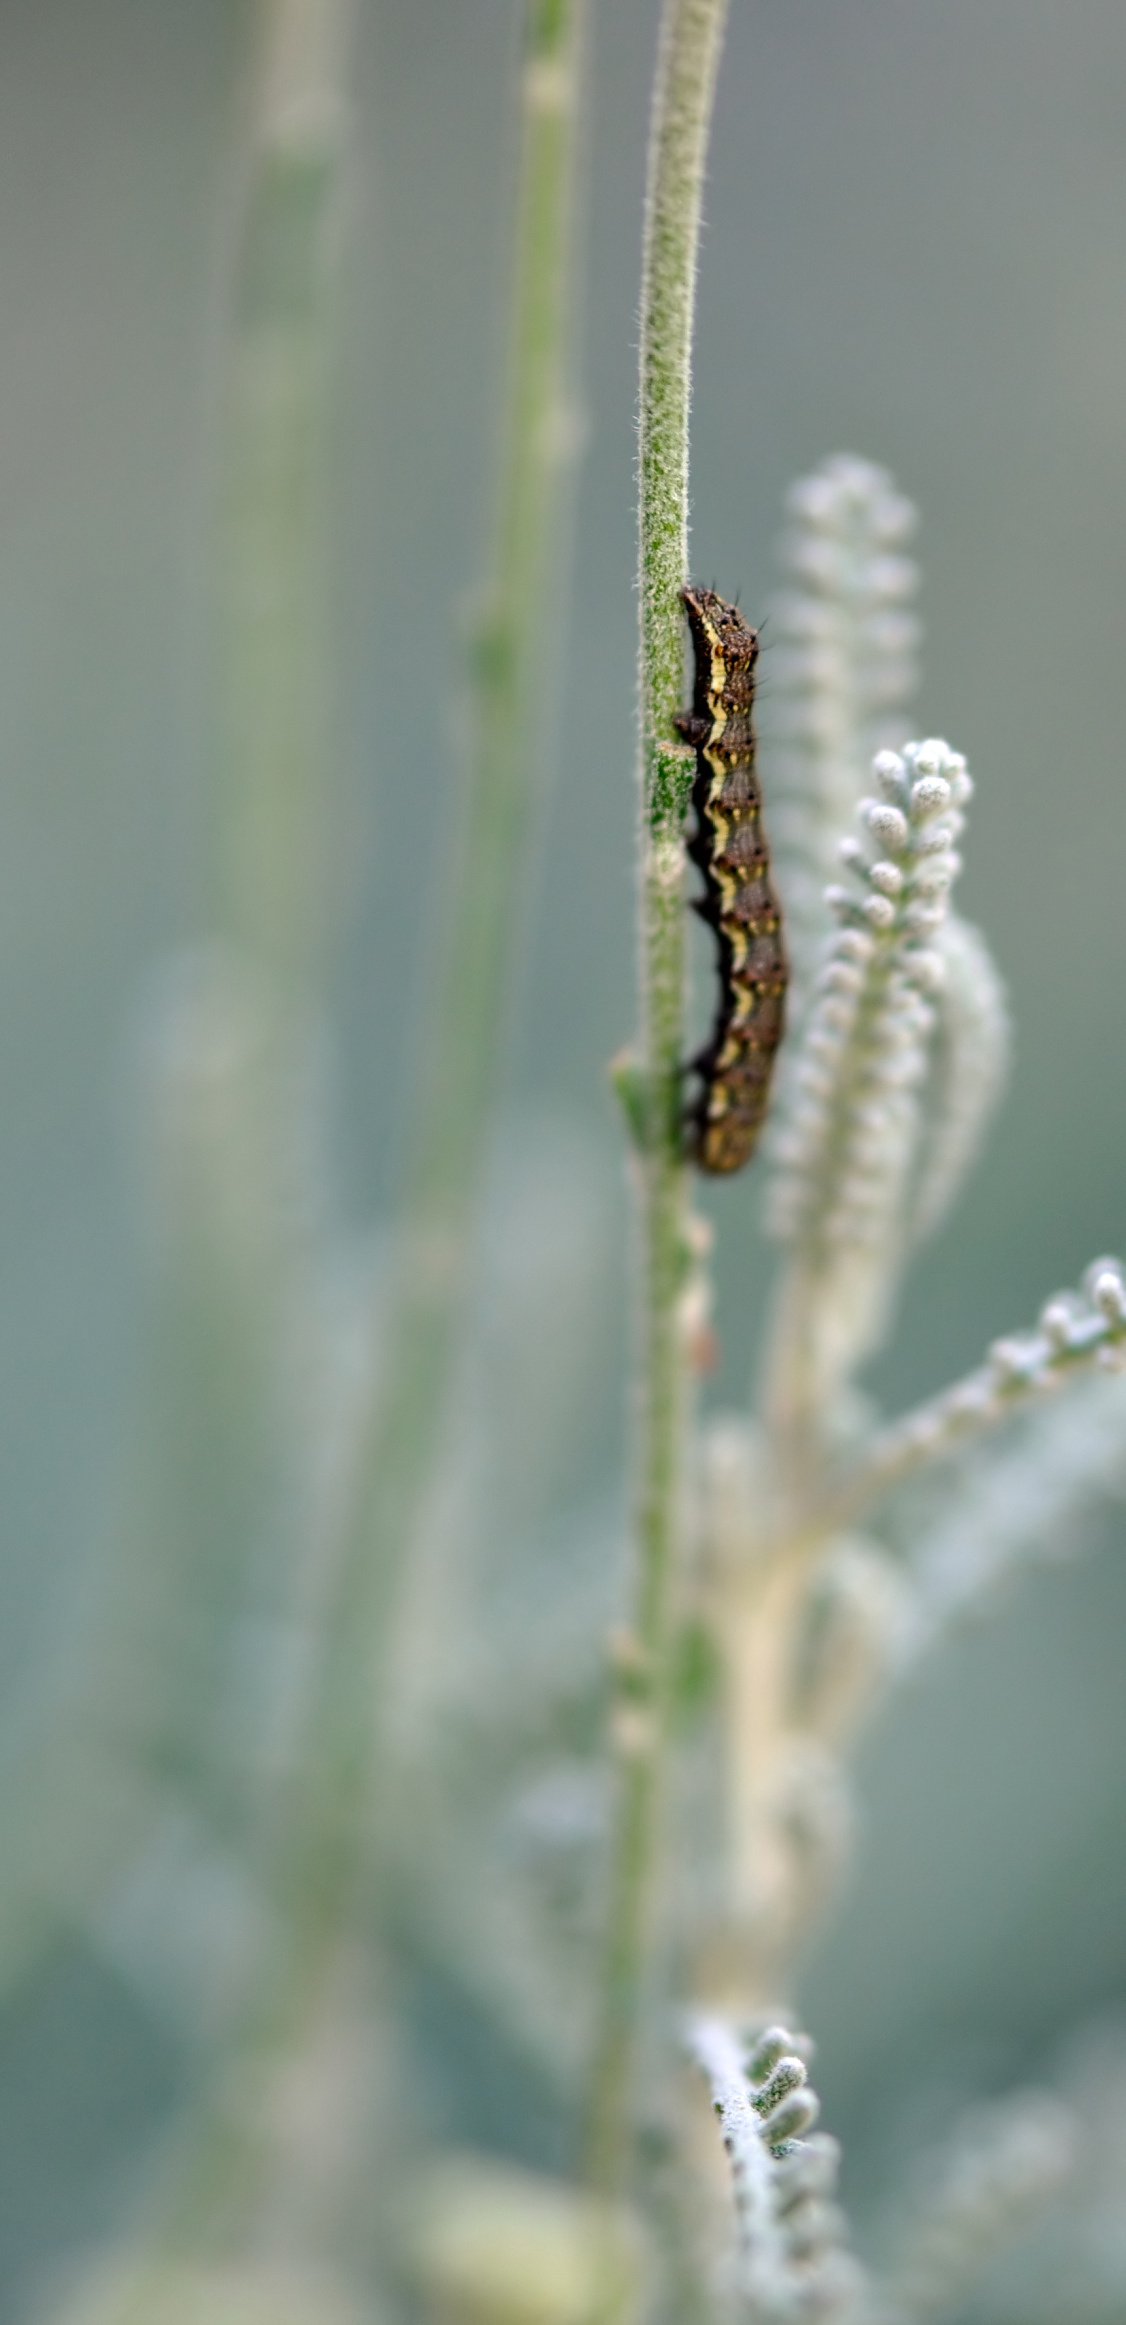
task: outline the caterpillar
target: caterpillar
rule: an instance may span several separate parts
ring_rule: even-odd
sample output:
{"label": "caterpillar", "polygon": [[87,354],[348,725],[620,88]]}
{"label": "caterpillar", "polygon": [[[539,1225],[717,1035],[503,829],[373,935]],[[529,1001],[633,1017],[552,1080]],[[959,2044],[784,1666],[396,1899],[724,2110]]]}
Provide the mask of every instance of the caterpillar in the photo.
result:
{"label": "caterpillar", "polygon": [[697,770],[691,793],[696,822],[688,853],[703,872],[705,887],[694,907],[716,933],[720,987],[713,1032],[684,1070],[698,1074],[699,1084],[684,1112],[684,1143],[687,1156],[708,1174],[732,1173],[751,1159],[766,1112],[774,1054],[783,1033],[787,974],[779,905],[774,895],[756,771],[753,708],[758,638],[735,607],[710,590],[691,586],[682,593],[693,644],[695,669],[692,711],[677,716],[678,730],[697,750]]}

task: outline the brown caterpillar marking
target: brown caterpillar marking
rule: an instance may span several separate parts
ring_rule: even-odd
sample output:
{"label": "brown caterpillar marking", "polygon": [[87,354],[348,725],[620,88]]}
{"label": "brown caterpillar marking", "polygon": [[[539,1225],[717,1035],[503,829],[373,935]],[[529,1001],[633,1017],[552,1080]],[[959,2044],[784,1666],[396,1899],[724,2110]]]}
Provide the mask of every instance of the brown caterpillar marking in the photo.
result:
{"label": "brown caterpillar marking", "polygon": [[695,674],[692,712],[678,717],[677,726],[698,753],[692,796],[697,822],[688,851],[704,875],[705,889],[695,908],[716,932],[720,986],[715,1023],[707,1044],[689,1063],[701,1084],[685,1111],[685,1150],[701,1170],[715,1174],[737,1171],[751,1158],[766,1112],[773,1059],[783,1031],[787,974],[779,906],[770,884],[769,854],[761,819],[761,796],[756,774],[753,706],[758,637],[735,608],[712,591],[691,587],[682,593],[694,647]]}

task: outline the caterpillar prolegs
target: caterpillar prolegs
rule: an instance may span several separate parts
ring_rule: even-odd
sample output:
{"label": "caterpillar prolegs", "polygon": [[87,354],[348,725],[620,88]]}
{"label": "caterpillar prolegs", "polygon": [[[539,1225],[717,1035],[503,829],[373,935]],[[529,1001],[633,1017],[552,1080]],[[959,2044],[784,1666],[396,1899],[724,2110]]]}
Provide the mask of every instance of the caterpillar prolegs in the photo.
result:
{"label": "caterpillar prolegs", "polygon": [[712,1034],[687,1067],[700,1078],[684,1114],[685,1151],[702,1171],[720,1175],[740,1169],[753,1153],[766,1112],[773,1059],[783,1032],[787,974],[779,906],[773,891],[755,762],[753,708],[758,638],[735,607],[707,589],[689,587],[683,594],[694,649],[695,671],[692,711],[678,717],[678,729],[697,751],[697,770],[692,792],[696,821],[688,852],[704,874],[704,893],[694,907],[716,932],[720,989]]}

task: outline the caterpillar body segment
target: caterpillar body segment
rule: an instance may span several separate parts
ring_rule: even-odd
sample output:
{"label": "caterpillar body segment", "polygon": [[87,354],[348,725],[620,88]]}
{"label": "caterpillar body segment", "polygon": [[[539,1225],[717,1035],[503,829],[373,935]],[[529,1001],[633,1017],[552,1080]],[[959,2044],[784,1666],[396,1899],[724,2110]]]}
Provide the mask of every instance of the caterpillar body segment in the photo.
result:
{"label": "caterpillar body segment", "polygon": [[735,607],[711,591],[690,586],[683,594],[694,650],[695,672],[692,709],[676,722],[698,756],[692,796],[696,824],[688,852],[703,874],[704,890],[695,907],[716,933],[719,988],[715,1020],[708,1040],[687,1066],[698,1079],[684,1114],[685,1151],[703,1172],[720,1175],[738,1170],[751,1158],[766,1114],[774,1056],[783,1033],[787,971],[779,906],[773,890],[757,773],[753,715],[758,637]]}

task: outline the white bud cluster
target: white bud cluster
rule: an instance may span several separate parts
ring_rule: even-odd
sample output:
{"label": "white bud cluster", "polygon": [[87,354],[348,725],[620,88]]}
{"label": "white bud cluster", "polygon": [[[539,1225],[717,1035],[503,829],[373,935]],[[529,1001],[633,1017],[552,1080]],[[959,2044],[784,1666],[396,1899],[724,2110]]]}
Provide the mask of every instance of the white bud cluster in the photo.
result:
{"label": "white bud cluster", "polygon": [[872,1495],[925,1461],[943,1456],[965,1438],[992,1427],[1034,1399],[1087,1372],[1126,1372],[1126,1268],[1117,1258],[1099,1258],[1086,1270],[1079,1291],[1059,1292],[1044,1304],[1036,1329],[999,1338],[992,1344],[984,1365],[882,1432],[865,1466],[866,1488],[860,1499],[868,1502]]}
{"label": "white bud cluster", "polygon": [[874,752],[903,738],[901,708],[915,685],[918,624],[908,607],[917,585],[916,567],[901,553],[916,516],[886,470],[852,455],[837,455],[793,486],[787,500],[788,529],[780,547],[792,584],[771,612],[770,692],[764,706],[773,847],[787,922],[789,951],[800,987],[808,975],[823,926],[822,891],[830,870],[835,836],[850,818]]}
{"label": "white bud cluster", "polygon": [[868,843],[846,840],[840,852],[857,885],[833,885],[825,893],[840,926],[818,978],[802,1045],[789,1081],[788,1104],[773,1145],[776,1173],[771,1202],[771,1225],[779,1239],[824,1252],[849,1246],[879,1247],[899,1238],[907,1185],[919,1138],[921,1089],[926,1077],[944,963],[935,941],[946,917],[948,896],[961,865],[955,847],[972,787],[964,761],[941,741],[927,740],[877,754],[872,765],[878,796],[861,800],[857,812]]}
{"label": "white bud cluster", "polygon": [[859,2308],[864,2282],[859,2266],[845,2248],[845,2220],[834,2199],[839,2165],[839,2144],[825,2133],[808,2136],[820,2106],[808,2083],[806,2061],[811,2045],[782,2027],[771,2027],[747,2041],[724,2019],[700,2017],[688,2029],[688,2047],[707,2081],[731,2166],[738,2244],[738,2288],[750,2315],[764,2325],[800,2318],[842,2318]]}

